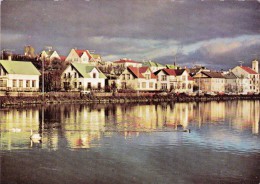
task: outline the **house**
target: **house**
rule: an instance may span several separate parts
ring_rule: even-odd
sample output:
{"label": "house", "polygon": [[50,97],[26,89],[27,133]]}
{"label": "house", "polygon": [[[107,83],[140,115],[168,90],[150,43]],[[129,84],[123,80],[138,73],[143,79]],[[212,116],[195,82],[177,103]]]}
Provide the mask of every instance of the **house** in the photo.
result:
{"label": "house", "polygon": [[225,91],[225,78],[222,74],[221,72],[215,72],[209,71],[211,72],[205,71],[203,71],[198,73],[194,76],[193,77],[197,86],[198,86],[199,90],[203,91],[204,92],[209,92],[224,93]]}
{"label": "house", "polygon": [[155,72],[161,69],[165,68],[165,66],[159,63],[152,61],[145,61],[147,62],[143,62],[142,65],[143,66],[149,67],[152,71],[153,72]]}
{"label": "house", "polygon": [[177,93],[185,93],[192,92],[193,90],[193,79],[188,73],[186,69],[162,69],[154,73],[157,77],[157,85],[159,90],[164,90],[173,92]]}
{"label": "house", "polygon": [[156,87],[157,78],[153,73],[149,67],[136,67],[130,66],[126,68],[118,78],[116,81],[119,90],[120,89],[131,89],[141,91],[152,91],[156,90],[157,86]]}
{"label": "house", "polygon": [[75,91],[86,90],[91,90],[96,89],[100,90],[104,89],[106,76],[95,66],[84,63],[71,63],[64,71],[61,76],[61,88],[65,90],[71,90]]}
{"label": "house", "polygon": [[0,90],[9,91],[39,91],[39,77],[41,74],[31,62],[19,61],[0,60]]}
{"label": "house", "polygon": [[243,93],[245,94],[249,92],[250,90],[250,79],[248,78],[242,77],[244,78],[235,75],[232,71],[228,72],[229,73],[224,74],[225,80],[225,92],[238,93]]}
{"label": "house", "polygon": [[72,63],[72,62],[83,63],[89,63],[91,58],[91,56],[88,50],[81,50],[74,48],[76,49],[71,49],[71,50],[67,57],[65,61]]}
{"label": "house", "polygon": [[252,68],[245,66],[237,66],[232,69],[232,72],[237,76],[241,78],[247,78],[251,81],[249,81],[250,85],[249,88],[249,92],[254,93],[259,93],[260,91],[260,80],[259,78],[260,76],[258,72],[258,61],[253,61],[252,64]]}
{"label": "house", "polygon": [[43,60],[49,61],[51,62],[55,59],[61,60],[61,59],[58,53],[56,52],[58,51],[52,50],[52,48],[47,49],[49,50],[43,50],[40,54],[40,58]]}
{"label": "house", "polygon": [[119,66],[123,68],[126,68],[130,66],[135,67],[142,67],[142,63],[129,59],[125,58],[124,58],[122,59],[121,59],[117,61],[115,61],[113,62],[113,66]]}

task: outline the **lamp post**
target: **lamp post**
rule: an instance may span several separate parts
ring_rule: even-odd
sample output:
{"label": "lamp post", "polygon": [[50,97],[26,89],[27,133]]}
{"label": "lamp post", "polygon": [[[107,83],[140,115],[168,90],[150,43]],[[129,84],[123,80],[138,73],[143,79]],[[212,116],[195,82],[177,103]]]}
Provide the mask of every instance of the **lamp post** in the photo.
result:
{"label": "lamp post", "polygon": [[42,62],[42,91],[43,101],[44,99],[44,63],[45,59],[43,57]]}

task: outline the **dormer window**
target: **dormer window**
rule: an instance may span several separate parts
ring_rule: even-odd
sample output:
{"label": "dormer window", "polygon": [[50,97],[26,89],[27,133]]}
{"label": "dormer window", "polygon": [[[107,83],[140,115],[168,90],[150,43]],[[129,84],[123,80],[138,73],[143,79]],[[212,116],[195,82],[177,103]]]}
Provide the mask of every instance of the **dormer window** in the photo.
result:
{"label": "dormer window", "polygon": [[96,78],[96,73],[93,73],[93,78]]}

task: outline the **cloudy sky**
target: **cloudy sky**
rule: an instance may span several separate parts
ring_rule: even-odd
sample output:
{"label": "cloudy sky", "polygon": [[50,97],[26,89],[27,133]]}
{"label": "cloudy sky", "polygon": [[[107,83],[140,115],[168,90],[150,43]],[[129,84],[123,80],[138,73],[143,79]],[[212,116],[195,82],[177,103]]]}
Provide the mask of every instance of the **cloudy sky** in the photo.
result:
{"label": "cloudy sky", "polygon": [[103,59],[112,61],[121,58],[130,58],[138,61],[151,60],[166,64],[173,64],[176,55],[177,64],[184,66],[191,66],[195,64],[201,64],[213,69],[227,69],[236,65],[242,60],[247,66],[257,54],[260,59],[260,0],[162,0],[58,0],[54,1],[46,0],[2,0],[1,5],[1,49],[13,49],[15,53],[22,53],[24,45],[32,45],[38,53],[46,46],[52,46],[61,55],[67,55],[71,48],[94,50],[96,54],[101,54]]}

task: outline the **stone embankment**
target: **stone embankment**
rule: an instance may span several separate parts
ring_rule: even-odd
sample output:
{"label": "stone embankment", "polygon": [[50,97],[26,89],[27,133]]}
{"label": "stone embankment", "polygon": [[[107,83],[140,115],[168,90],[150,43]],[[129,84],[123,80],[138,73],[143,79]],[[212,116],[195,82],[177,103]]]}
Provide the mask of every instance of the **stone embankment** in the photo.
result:
{"label": "stone embankment", "polygon": [[0,96],[0,107],[13,106],[18,106],[38,104],[64,104],[69,103],[74,104],[103,103],[133,103],[144,102],[148,103],[169,102],[194,102],[217,101],[240,100],[260,100],[260,95],[237,95],[229,96],[225,95],[211,96],[197,96],[175,95],[168,95],[146,94],[112,94],[107,94],[101,95],[103,94],[89,95],[81,95],[78,93],[62,95],[56,93],[52,94],[50,93],[43,96],[32,96],[28,97],[24,96]]}

